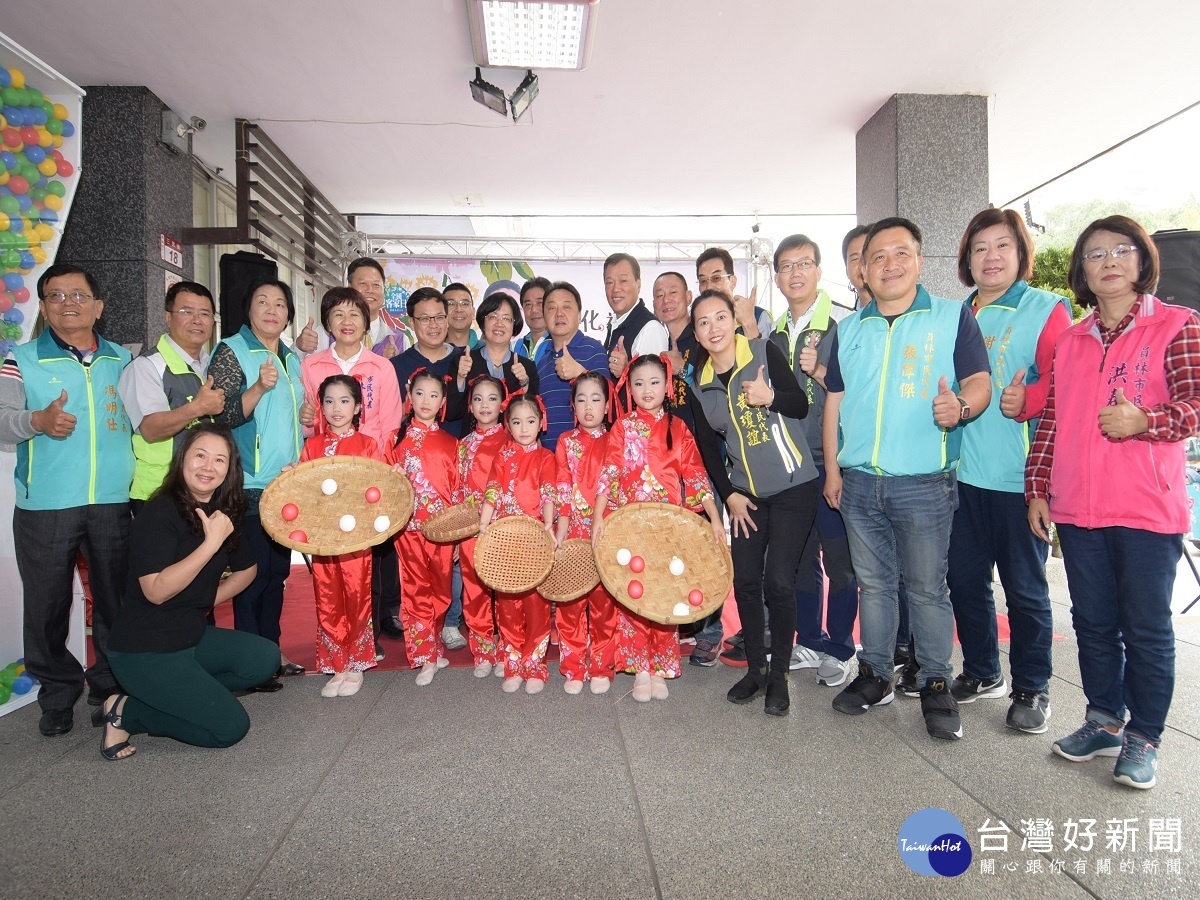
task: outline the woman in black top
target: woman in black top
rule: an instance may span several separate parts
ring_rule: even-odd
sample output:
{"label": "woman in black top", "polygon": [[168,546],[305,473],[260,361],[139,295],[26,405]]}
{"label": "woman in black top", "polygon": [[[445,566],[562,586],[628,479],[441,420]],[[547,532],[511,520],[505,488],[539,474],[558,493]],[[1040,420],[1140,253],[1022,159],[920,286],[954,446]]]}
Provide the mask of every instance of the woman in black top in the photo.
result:
{"label": "woman in black top", "polygon": [[524,325],[520,310],[515,301],[507,294],[499,291],[483,301],[476,315],[483,343],[461,357],[456,373],[457,377],[450,392],[447,407],[447,419],[453,420],[465,413],[467,385],[480,375],[490,374],[503,380],[509,396],[521,391],[528,395],[537,395],[539,386],[537,369],[533,362],[511,348],[513,336],[521,331]]}
{"label": "woman in black top", "polygon": [[[249,717],[231,693],[266,681],[278,666],[278,649],[273,642],[253,634],[209,626],[206,613],[243,590],[256,575],[254,552],[240,534],[246,505],[240,456],[227,426],[203,423],[185,432],[161,488],[144,506],[133,526],[127,591],[110,636],[113,671],[124,692],[107,698],[102,709],[105,730],[101,752],[107,759],[125,759],[135,751],[127,739],[132,732],[165,735],[196,746],[223,747],[237,743],[249,730]],[[233,573],[222,582],[221,577],[227,568]]]}

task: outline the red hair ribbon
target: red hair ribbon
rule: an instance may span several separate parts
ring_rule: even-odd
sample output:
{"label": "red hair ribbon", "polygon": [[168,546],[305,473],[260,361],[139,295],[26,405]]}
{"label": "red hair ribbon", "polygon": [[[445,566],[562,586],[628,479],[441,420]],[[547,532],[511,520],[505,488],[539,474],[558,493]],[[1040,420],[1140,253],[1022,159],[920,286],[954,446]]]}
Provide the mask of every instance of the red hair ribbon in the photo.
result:
{"label": "red hair ribbon", "polygon": [[501,379],[497,379],[489,374],[484,373],[476,376],[467,382],[467,394],[469,398],[475,387],[479,382],[485,379],[490,379],[498,383],[501,392],[502,410],[509,396],[506,383]]}

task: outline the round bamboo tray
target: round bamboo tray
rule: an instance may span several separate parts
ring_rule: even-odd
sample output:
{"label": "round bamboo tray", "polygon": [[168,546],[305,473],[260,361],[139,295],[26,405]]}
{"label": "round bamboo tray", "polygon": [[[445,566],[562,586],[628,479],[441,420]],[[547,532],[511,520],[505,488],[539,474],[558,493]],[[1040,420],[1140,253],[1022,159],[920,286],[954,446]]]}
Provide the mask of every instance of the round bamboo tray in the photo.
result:
{"label": "round bamboo tray", "polygon": [[[674,625],[698,621],[715,611],[729,595],[733,578],[733,568],[728,546],[724,542],[718,543],[708,522],[690,511],[666,503],[634,503],[621,508],[606,518],[602,537],[595,549],[596,564],[604,585],[619,603],[639,616],[661,624]],[[640,574],[618,560],[618,551],[623,549],[645,563]],[[684,564],[682,575],[673,575],[669,568],[674,557]],[[629,589],[633,581],[644,588],[640,597],[632,598]],[[695,590],[701,591],[699,606],[690,603],[689,596]]]}
{"label": "round bamboo tray", "polygon": [[509,516],[492,522],[475,543],[474,558],[476,572],[483,583],[500,592],[509,594],[522,593],[533,589],[543,581],[551,570],[554,560],[554,540],[539,520],[526,516]]}
{"label": "round bamboo tray", "polygon": [[439,543],[454,543],[479,534],[480,508],[478,504],[468,501],[444,509],[428,518],[422,526],[422,533],[428,540]]}
{"label": "round bamboo tray", "polygon": [[[261,522],[268,535],[279,544],[306,554],[333,556],[359,551],[386,541],[406,525],[413,513],[414,493],[408,478],[381,461],[355,456],[334,456],[302,463],[276,477],[263,492],[259,508]],[[340,522],[344,515],[354,516],[356,526],[348,532],[341,529]],[[297,506],[298,515],[291,521],[283,519],[283,508],[289,505]],[[330,496],[322,492],[322,485],[328,478],[337,483],[337,490]],[[364,495],[372,486],[380,491],[380,498],[372,504]],[[376,532],[375,521],[380,516],[389,517],[388,528]],[[305,540],[291,537],[296,531],[304,534]]]}
{"label": "round bamboo tray", "polygon": [[545,580],[537,586],[538,592],[549,602],[568,603],[582,598],[601,582],[590,540],[569,539],[555,550],[553,566]]}

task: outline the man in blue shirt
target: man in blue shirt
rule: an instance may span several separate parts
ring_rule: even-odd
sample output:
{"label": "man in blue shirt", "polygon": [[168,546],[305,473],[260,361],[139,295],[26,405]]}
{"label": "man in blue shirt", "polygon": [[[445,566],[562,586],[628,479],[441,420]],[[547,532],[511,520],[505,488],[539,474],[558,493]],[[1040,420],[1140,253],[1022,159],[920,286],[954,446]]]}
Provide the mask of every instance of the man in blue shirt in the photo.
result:
{"label": "man in blue shirt", "polygon": [[549,337],[538,349],[536,359],[539,381],[539,390],[548,416],[542,445],[553,451],[560,435],[574,427],[574,414],[571,399],[571,382],[586,371],[596,371],[608,375],[609,361],[602,343],[579,332],[582,309],[581,295],[574,286],[566,282],[556,282],[544,293],[543,310]]}

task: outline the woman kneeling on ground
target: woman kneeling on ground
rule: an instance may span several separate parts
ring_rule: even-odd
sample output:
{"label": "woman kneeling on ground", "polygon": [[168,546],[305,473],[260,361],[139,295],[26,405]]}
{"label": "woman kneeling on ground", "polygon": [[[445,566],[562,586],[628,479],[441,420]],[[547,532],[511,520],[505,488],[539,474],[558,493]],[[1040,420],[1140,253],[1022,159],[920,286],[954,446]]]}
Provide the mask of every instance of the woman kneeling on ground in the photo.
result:
{"label": "woman kneeling on ground", "polygon": [[[127,738],[135,732],[166,736],[197,746],[228,747],[242,740],[249,728],[249,717],[232,693],[263,683],[278,667],[278,649],[273,642],[253,634],[209,626],[205,617],[213,607],[235,596],[254,580],[256,567],[253,549],[243,538],[241,527],[246,506],[241,461],[228,427],[202,423],[183,433],[163,485],[133,522],[128,587],[110,637],[111,665],[123,692],[108,697],[99,713],[104,729],[101,752],[109,760],[125,759],[135,753]],[[227,568],[233,574],[220,580]]]}

